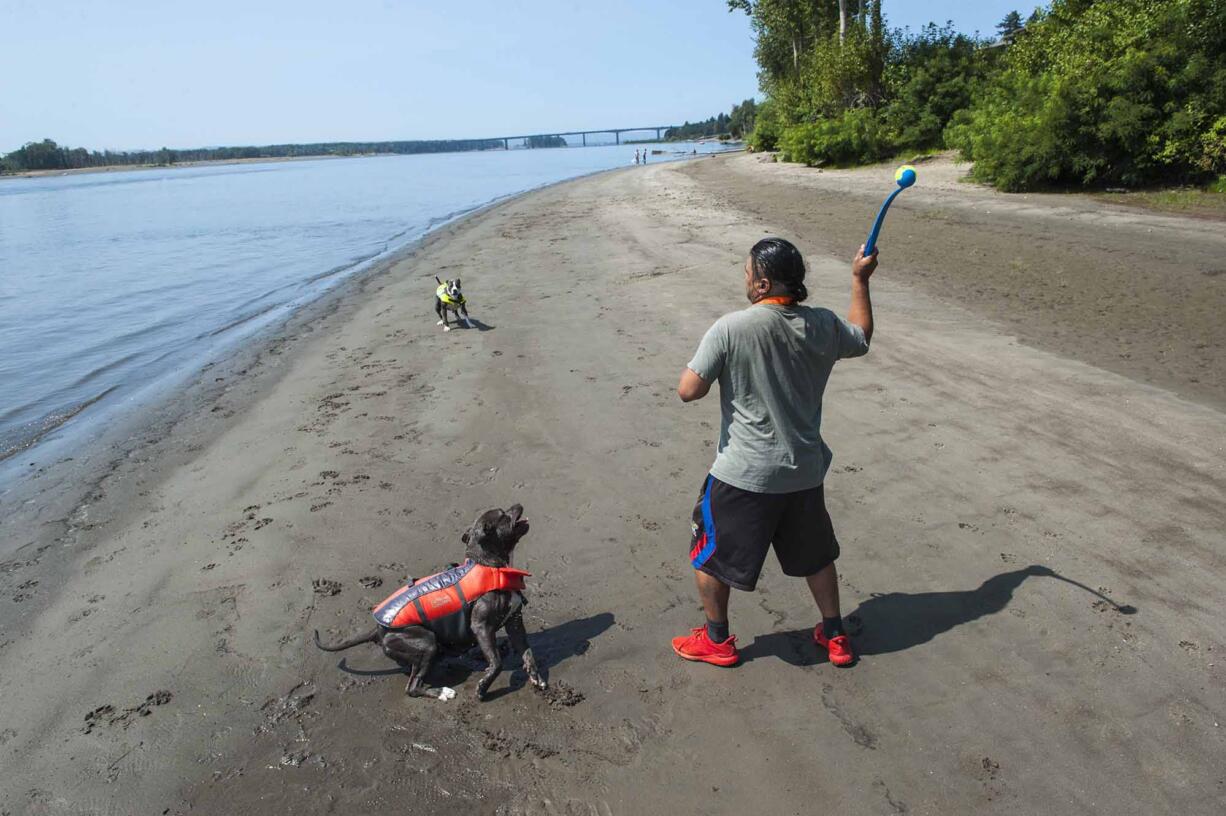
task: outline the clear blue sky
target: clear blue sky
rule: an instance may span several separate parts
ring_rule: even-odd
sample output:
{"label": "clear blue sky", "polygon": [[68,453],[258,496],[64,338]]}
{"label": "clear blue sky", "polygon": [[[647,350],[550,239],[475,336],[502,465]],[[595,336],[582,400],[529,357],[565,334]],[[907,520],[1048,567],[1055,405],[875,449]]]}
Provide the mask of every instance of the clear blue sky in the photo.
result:
{"label": "clear blue sky", "polygon": [[[724,0],[558,0],[429,2],[415,0],[212,0],[206,3],[157,0],[0,0],[0,24],[5,30],[0,55],[0,153],[41,138],[89,148],[148,148],[320,141],[479,137],[558,130],[667,124],[704,119],[757,92],[751,32],[745,14],[727,12]],[[952,20],[960,30],[988,32],[1017,3],[1010,0],[884,0],[890,26],[917,28],[928,20]]]}

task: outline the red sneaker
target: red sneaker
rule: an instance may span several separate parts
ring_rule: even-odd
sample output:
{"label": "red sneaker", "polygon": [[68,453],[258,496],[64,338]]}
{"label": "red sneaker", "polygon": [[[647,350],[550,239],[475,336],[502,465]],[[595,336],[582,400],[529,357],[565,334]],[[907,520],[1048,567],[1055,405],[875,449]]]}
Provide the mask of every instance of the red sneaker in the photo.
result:
{"label": "red sneaker", "polygon": [[704,626],[693,629],[689,636],[677,637],[672,640],[672,647],[676,654],[687,660],[704,662],[723,667],[732,666],[739,662],[739,654],[735,646],[735,636],[731,636],[725,641],[719,644],[711,641]]}
{"label": "red sneaker", "polygon": [[831,663],[837,667],[846,667],[855,662],[855,658],[850,639],[845,635],[839,635],[833,638],[827,639],[824,634],[823,628],[820,623],[815,629],[813,637],[815,644],[826,649]]}

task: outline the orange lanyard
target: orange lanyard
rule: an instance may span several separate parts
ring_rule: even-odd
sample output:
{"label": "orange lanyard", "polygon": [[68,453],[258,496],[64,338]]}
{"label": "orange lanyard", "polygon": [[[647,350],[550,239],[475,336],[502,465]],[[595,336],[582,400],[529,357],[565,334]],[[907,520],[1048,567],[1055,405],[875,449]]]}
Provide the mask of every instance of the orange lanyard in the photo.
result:
{"label": "orange lanyard", "polygon": [[765,297],[757,302],[753,305],[772,304],[790,306],[796,304],[796,298],[785,296]]}

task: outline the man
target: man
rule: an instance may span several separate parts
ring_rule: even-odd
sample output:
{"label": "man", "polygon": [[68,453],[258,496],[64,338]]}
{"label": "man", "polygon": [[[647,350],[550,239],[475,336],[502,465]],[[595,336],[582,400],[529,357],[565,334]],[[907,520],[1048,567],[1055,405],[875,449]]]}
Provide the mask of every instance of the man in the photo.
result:
{"label": "man", "polygon": [[804,260],[794,245],[780,238],[765,238],[753,247],[744,268],[746,295],[752,306],[723,316],[709,329],[680,379],[678,394],[684,403],[703,398],[718,379],[722,419],[717,456],[694,507],[691,560],[707,624],[673,640],[674,651],[683,658],[727,667],[739,661],[734,637],[729,634],[727,608],[731,587],[752,592],[771,545],[786,576],[804,577],[823,617],[813,636],[835,666],[849,666],[856,660],[841,618],[835,561],[840,551],[824,501],[823,482],[832,455],[820,436],[823,393],[835,361],[867,353],[873,327],[869,280],[877,265],[877,251],[865,258],[862,246],[853,262],[851,304],[846,321],[825,308],[798,305],[807,297]]}

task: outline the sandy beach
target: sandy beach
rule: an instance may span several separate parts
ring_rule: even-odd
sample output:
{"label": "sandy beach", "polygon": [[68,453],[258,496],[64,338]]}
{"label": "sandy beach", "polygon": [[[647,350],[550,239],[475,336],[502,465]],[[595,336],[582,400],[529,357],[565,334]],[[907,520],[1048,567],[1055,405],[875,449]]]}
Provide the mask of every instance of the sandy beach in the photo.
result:
{"label": "sandy beach", "polygon": [[[0,591],[0,814],[430,813],[435,814],[843,813],[848,814],[1020,813],[1220,814],[1226,806],[1226,637],[1226,413],[1226,234],[1220,222],[1127,210],[1085,197],[1005,196],[958,181],[963,168],[936,161],[890,213],[873,290],[877,326],[870,355],[837,366],[826,397],[824,433],[836,455],[825,493],[842,547],[842,599],[863,658],[852,670],[834,670],[808,641],[816,614],[805,588],[769,563],[757,594],[733,594],[731,620],[746,662],[732,671],[679,661],[667,641],[701,622],[687,560],[691,503],[713,457],[719,401],[680,404],[675,379],[712,319],[744,305],[740,268],[750,245],[768,232],[796,240],[809,261],[811,301],[845,310],[850,260],[889,186],[892,168],[819,172],[738,155],[605,173],[521,196],[442,228],[389,266],[362,275],[236,357],[206,368],[181,397],[72,462],[38,463],[27,489],[4,505]],[[480,510],[521,501],[533,523],[515,564],[530,571],[526,616],[531,644],[554,689],[539,696],[518,671],[503,674],[486,703],[472,699],[479,659],[451,660],[435,676],[460,692],[453,702],[404,698],[403,679],[372,645],[333,656],[311,646],[313,628],[330,640],[367,626],[369,608],[401,584],[461,558],[460,532]],[[433,277],[462,277],[477,329],[441,332],[432,312]]]}

